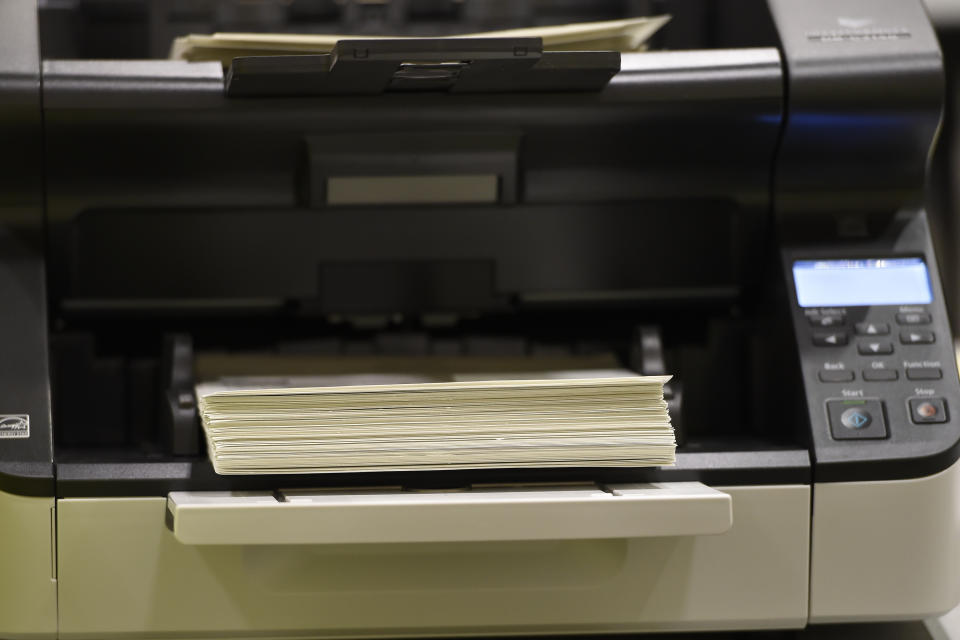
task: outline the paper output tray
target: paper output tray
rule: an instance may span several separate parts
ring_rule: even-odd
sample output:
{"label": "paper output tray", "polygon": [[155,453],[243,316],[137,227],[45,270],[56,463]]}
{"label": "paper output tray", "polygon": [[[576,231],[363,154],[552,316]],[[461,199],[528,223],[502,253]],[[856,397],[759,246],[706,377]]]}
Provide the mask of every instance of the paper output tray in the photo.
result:
{"label": "paper output tray", "polygon": [[225,93],[228,98],[378,94],[388,91],[443,91],[459,93],[527,92],[550,91],[600,91],[620,69],[620,53],[613,51],[543,51],[542,38],[388,38],[368,40],[339,40],[330,54],[248,56],[234,58],[225,79]]}
{"label": "paper output tray", "polygon": [[399,488],[319,491],[304,490],[269,492],[170,492],[167,501],[167,523],[180,543],[192,545],[303,545],[377,543],[413,543],[630,538],[722,534],[732,527],[731,496],[697,482],[641,484],[502,487],[473,487],[467,490],[436,492],[405,491]]}

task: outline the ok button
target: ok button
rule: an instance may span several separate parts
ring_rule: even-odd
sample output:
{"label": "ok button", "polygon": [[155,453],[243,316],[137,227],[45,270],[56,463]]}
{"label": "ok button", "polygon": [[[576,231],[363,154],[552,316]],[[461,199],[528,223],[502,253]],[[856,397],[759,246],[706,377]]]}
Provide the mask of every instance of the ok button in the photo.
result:
{"label": "ok button", "polygon": [[846,427],[852,429],[862,429],[870,425],[872,421],[872,417],[870,413],[864,409],[858,408],[853,408],[845,410],[841,415],[841,424]]}

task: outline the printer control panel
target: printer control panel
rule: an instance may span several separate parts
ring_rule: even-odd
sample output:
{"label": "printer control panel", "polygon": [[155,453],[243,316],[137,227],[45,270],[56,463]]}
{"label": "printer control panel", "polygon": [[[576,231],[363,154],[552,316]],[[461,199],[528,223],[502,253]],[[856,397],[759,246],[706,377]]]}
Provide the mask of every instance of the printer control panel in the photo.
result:
{"label": "printer control panel", "polygon": [[[926,305],[873,306],[868,309],[840,307],[804,308],[804,315],[810,327],[810,344],[818,349],[820,365],[812,382],[824,385],[823,389],[833,389],[838,397],[825,403],[831,436],[837,440],[887,438],[890,432],[886,424],[884,405],[889,395],[900,399],[906,392],[907,414],[912,424],[935,424],[948,422],[948,401],[937,395],[936,383],[944,378],[944,367],[930,310]],[[876,398],[869,398],[863,384],[870,384]],[[949,337],[941,335],[941,341]]]}
{"label": "printer control panel", "polygon": [[960,436],[960,393],[954,347],[936,267],[928,246],[917,246],[913,252],[879,244],[875,248],[861,246],[829,251],[802,248],[784,251],[795,338],[799,352],[811,430],[811,439],[818,477],[838,481],[870,478],[923,476],[944,469],[942,462],[955,454]]}

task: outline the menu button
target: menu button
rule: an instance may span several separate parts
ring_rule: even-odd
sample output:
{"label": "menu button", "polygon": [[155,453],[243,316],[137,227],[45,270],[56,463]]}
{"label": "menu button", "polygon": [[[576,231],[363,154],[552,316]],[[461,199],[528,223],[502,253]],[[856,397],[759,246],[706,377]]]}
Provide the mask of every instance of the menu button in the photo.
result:
{"label": "menu button", "polygon": [[900,313],[896,314],[896,320],[899,325],[923,325],[930,324],[932,320],[930,313],[912,312],[910,313]]}

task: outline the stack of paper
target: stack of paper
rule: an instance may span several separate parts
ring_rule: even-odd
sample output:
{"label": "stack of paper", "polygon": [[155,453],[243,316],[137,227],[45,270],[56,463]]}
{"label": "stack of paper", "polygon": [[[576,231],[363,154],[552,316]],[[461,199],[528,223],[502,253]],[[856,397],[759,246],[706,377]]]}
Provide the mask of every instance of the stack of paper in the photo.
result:
{"label": "stack of paper", "polygon": [[514,372],[491,379],[489,374],[466,374],[446,376],[452,382],[431,382],[439,377],[395,374],[276,378],[235,378],[197,385],[201,417],[214,470],[221,474],[294,473],[548,467],[621,467],[667,465],[674,463],[675,440],[663,396],[663,385],[670,377],[641,377],[626,371],[595,371]]}
{"label": "stack of paper", "polygon": [[[378,36],[355,35],[250,33],[216,33],[208,35],[193,34],[177,38],[172,44],[170,58],[194,61],[220,61],[226,68],[233,58],[242,56],[329,53],[339,39],[373,39]],[[583,50],[609,50],[626,52],[642,50],[649,38],[669,20],[670,16],[654,16],[617,20],[536,27],[449,36],[454,37],[540,37],[546,51]]]}

